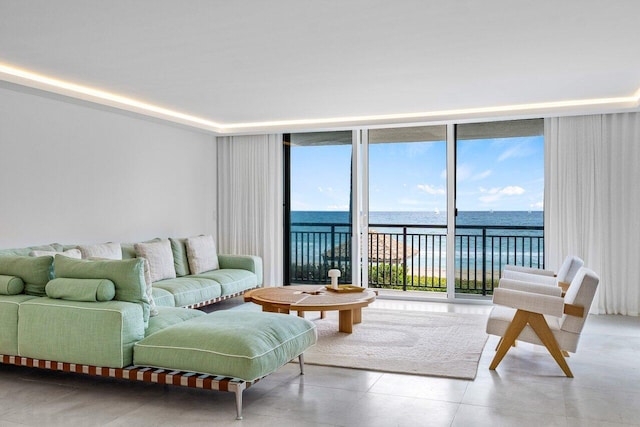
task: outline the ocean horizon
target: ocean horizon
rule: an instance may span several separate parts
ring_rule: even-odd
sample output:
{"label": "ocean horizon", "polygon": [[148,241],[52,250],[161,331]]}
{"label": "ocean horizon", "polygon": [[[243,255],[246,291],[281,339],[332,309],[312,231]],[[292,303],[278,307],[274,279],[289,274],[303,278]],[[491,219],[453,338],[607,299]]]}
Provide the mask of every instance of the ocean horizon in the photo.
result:
{"label": "ocean horizon", "polygon": [[[482,265],[483,249],[486,254],[485,264],[492,269],[500,268],[508,263],[538,266],[543,263],[543,233],[540,229],[544,224],[544,211],[458,211],[455,225],[470,227],[458,229],[456,235],[456,267],[464,270]],[[369,214],[369,230],[399,242],[406,241],[414,255],[406,260],[407,268],[417,267],[422,270],[440,269],[446,256],[446,212],[428,211],[374,211]],[[302,263],[308,262],[317,263],[323,262],[332,246],[350,245],[350,215],[348,211],[291,211],[291,238],[292,260]],[[490,230],[492,226],[515,228]],[[483,227],[485,235],[482,239]]]}

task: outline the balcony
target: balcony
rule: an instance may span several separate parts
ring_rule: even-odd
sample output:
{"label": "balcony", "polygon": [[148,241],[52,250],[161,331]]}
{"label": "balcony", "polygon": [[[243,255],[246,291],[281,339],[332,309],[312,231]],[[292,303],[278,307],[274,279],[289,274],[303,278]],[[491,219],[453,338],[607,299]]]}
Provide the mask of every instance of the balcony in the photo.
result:
{"label": "balcony", "polygon": [[[439,292],[446,292],[446,225],[432,225],[370,224],[368,239],[369,255],[368,259],[369,287],[387,289]],[[544,239],[542,226],[514,226],[458,225],[455,240],[455,293],[491,295],[500,278],[500,273],[506,263],[544,269]],[[351,233],[349,224],[305,223],[292,223],[290,238],[291,252],[289,275],[289,283],[328,283],[327,270],[335,268],[342,270],[341,281],[348,282],[351,276]]]}

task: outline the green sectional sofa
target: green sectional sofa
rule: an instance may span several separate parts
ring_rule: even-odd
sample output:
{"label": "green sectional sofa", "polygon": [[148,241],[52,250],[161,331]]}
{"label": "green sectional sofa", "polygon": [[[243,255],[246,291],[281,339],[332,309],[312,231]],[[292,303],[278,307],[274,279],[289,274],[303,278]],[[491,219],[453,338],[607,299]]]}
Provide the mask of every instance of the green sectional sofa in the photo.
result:
{"label": "green sectional sofa", "polygon": [[[157,308],[153,309],[149,295],[147,260],[128,256],[121,260],[75,259],[60,254],[29,256],[33,248],[0,251],[0,362],[10,364],[134,380],[235,392],[238,419],[242,419],[242,391],[298,356],[302,373],[302,353],[317,340],[315,324],[297,316],[239,310],[221,310],[209,314],[188,308],[221,299],[261,284],[261,259],[256,257],[219,256],[219,269],[194,275],[188,274],[152,283]],[[37,250],[62,252],[67,247],[51,245]]]}

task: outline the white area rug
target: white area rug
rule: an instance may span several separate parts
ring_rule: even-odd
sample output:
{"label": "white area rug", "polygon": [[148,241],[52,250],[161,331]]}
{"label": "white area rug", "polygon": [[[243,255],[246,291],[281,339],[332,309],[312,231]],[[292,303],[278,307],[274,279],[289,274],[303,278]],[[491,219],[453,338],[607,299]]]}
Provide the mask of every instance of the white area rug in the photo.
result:
{"label": "white area rug", "polygon": [[475,379],[479,359],[487,339],[485,328],[487,316],[478,314],[441,313],[364,308],[362,312],[362,323],[355,325],[352,334],[338,332],[337,312],[327,312],[327,319],[313,320],[318,329],[318,343],[304,353],[305,363],[320,365],[353,368],[387,372],[469,379]]}

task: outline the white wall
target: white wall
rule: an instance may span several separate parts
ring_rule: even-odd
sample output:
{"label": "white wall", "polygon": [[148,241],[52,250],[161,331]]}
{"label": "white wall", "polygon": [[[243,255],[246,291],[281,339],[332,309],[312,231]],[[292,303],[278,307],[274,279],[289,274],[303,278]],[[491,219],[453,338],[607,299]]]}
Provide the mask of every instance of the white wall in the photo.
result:
{"label": "white wall", "polygon": [[213,136],[114,112],[0,86],[0,249],[55,242],[64,243],[134,242],[157,237],[181,237],[205,233],[215,234],[216,161],[215,140]]}

